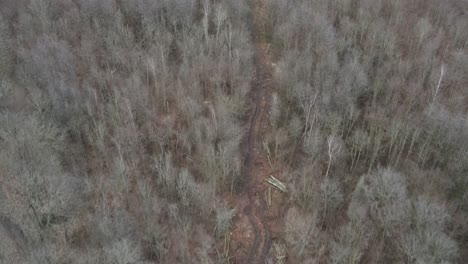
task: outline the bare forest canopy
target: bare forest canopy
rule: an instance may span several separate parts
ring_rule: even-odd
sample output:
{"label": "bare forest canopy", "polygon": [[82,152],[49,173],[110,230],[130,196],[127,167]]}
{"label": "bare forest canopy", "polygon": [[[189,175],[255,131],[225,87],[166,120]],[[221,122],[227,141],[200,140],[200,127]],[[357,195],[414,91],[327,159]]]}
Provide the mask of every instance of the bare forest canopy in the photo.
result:
{"label": "bare forest canopy", "polygon": [[270,60],[274,88],[265,114],[268,127],[257,150],[274,173],[267,171],[261,176],[279,186],[259,195],[272,196],[277,215],[264,220],[273,241],[267,255],[268,263],[464,263],[468,255],[468,1],[464,0],[24,0],[0,0],[0,263],[76,264],[109,263],[243,263],[250,249],[234,246],[254,244],[231,235],[242,226],[240,203],[245,200],[248,181],[243,172],[246,129],[250,116],[252,91],[258,83],[260,45]]}

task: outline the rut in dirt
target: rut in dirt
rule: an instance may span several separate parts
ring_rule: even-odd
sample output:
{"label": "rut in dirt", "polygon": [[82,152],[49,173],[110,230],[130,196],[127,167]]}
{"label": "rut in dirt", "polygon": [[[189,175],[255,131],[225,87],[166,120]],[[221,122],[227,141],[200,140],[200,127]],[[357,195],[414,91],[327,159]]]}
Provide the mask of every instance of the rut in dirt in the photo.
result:
{"label": "rut in dirt", "polygon": [[271,246],[271,236],[266,223],[264,213],[266,202],[263,194],[264,192],[260,185],[262,185],[258,178],[258,170],[254,166],[258,161],[259,157],[256,150],[261,149],[262,135],[262,124],[265,119],[266,110],[265,97],[265,90],[262,84],[258,83],[259,87],[255,93],[255,109],[250,121],[250,126],[248,134],[247,147],[247,154],[245,158],[244,169],[244,176],[247,180],[247,191],[249,202],[246,212],[253,230],[254,240],[249,255],[247,263],[264,263]]}
{"label": "rut in dirt", "polygon": [[250,112],[249,129],[244,142],[246,150],[244,160],[243,175],[247,183],[247,191],[249,203],[246,211],[253,233],[253,240],[246,263],[265,263],[271,247],[271,234],[265,216],[266,205],[265,196],[265,182],[263,178],[265,169],[263,165],[266,158],[263,148],[263,137],[266,132],[268,125],[267,119],[270,106],[270,100],[272,92],[272,75],[273,70],[267,54],[267,49],[261,38],[261,30],[263,22],[262,9],[263,0],[250,0],[251,11],[251,33],[255,48],[255,68],[256,74],[252,89],[250,105],[252,106]]}

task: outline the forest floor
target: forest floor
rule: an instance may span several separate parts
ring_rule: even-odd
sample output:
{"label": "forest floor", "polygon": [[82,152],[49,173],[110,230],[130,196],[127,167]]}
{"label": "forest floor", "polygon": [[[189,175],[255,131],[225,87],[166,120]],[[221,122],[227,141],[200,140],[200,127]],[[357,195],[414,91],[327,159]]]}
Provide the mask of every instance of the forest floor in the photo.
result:
{"label": "forest floor", "polygon": [[274,91],[274,71],[271,59],[268,53],[270,45],[265,41],[263,29],[266,22],[266,8],[264,0],[251,0],[251,7],[251,33],[255,48],[255,78],[252,83],[252,89],[248,96],[248,103],[249,109],[247,113],[244,128],[244,137],[241,148],[243,157],[242,177],[245,184],[245,194],[237,198],[234,202],[237,206],[238,211],[231,234],[230,250],[234,263],[264,263],[275,258],[272,254],[272,242],[281,239],[282,202],[284,194],[268,185],[267,178],[271,176],[281,179],[280,172],[277,165],[272,166],[264,147],[264,138],[271,130],[269,119],[269,112],[271,108],[272,95]]}

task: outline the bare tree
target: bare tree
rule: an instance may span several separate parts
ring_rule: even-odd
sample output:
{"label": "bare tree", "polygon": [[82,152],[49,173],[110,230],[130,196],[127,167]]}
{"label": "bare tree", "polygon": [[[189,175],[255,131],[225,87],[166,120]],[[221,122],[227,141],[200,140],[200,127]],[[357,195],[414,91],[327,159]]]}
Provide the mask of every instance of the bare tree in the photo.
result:
{"label": "bare tree", "polygon": [[433,97],[431,105],[431,110],[433,107],[436,102],[437,97],[440,90],[441,84],[445,74],[446,74],[446,66],[444,65],[442,65],[440,69],[440,75],[437,84],[435,86],[433,93]]}
{"label": "bare tree", "polygon": [[338,138],[334,136],[329,136],[327,140],[328,152],[327,150],[328,156],[328,163],[326,172],[325,177],[328,178],[329,173],[332,162],[341,151],[342,149],[342,143],[339,138]]}

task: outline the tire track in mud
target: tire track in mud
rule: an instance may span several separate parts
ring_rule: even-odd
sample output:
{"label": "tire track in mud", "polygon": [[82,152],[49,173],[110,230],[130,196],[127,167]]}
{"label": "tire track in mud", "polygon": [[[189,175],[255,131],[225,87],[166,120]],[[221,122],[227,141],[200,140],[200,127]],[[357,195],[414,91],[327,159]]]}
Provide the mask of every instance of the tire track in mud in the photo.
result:
{"label": "tire track in mud", "polygon": [[250,26],[255,49],[254,63],[256,73],[252,91],[250,117],[247,138],[244,142],[246,145],[243,173],[247,183],[247,191],[249,204],[246,209],[246,213],[250,222],[253,233],[253,242],[247,259],[247,263],[265,263],[271,247],[271,234],[265,217],[266,203],[264,194],[266,189],[263,176],[265,171],[266,157],[263,148],[263,135],[266,133],[268,125],[266,121],[269,110],[272,93],[272,84],[273,70],[267,54],[267,45],[262,42],[261,34],[264,17],[262,14],[263,0],[250,0],[251,11]]}
{"label": "tire track in mud", "polygon": [[247,151],[244,164],[244,176],[247,180],[247,191],[249,202],[246,212],[253,230],[254,240],[246,263],[264,263],[271,246],[271,236],[267,225],[265,219],[264,211],[266,207],[263,184],[259,178],[260,175],[254,165],[262,158],[257,151],[262,148],[262,142],[263,126],[267,110],[266,105],[264,84],[260,83],[261,78],[259,78],[255,94],[255,109],[250,121],[250,125],[247,142]]}

